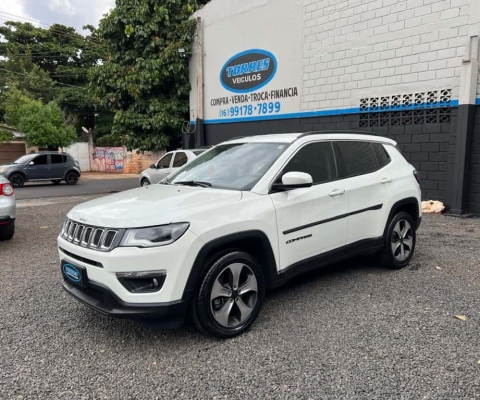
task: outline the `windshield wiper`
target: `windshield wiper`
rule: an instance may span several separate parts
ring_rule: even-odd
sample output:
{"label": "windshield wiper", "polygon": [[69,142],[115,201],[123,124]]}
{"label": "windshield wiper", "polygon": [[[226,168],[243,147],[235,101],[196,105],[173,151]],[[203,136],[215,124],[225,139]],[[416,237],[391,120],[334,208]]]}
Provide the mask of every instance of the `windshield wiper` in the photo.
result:
{"label": "windshield wiper", "polygon": [[212,184],[208,182],[195,181],[191,180],[193,181],[184,181],[176,182],[173,184],[180,185],[190,186],[199,187],[206,187],[204,188],[212,187]]}

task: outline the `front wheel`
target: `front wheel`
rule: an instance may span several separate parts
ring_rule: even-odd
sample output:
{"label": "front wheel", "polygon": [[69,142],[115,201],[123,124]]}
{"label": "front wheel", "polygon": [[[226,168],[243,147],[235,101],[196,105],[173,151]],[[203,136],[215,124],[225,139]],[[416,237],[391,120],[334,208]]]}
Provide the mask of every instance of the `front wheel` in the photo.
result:
{"label": "front wheel", "polygon": [[146,187],[150,185],[150,183],[148,179],[147,178],[143,178],[141,181],[141,185],[142,187]]}
{"label": "front wheel", "polygon": [[380,255],[380,260],[383,266],[392,269],[400,269],[406,267],[412,259],[414,253],[416,242],[416,235],[415,224],[411,216],[405,212],[397,213],[390,222],[386,231],[384,247]]}
{"label": "front wheel", "polygon": [[192,308],[193,320],[198,329],[218,338],[231,338],[244,332],[250,328],[259,314],[264,298],[265,286],[263,272],[257,261],[253,257],[246,253],[238,251],[233,251],[221,257],[211,265],[201,283],[199,290],[195,292]]}
{"label": "front wheel", "polygon": [[67,185],[75,185],[78,183],[79,177],[77,173],[73,172],[69,172],[66,176],[65,180]]}
{"label": "front wheel", "polygon": [[25,182],[25,178],[23,175],[19,174],[12,174],[9,179],[11,183],[14,188],[18,188],[23,187]]}

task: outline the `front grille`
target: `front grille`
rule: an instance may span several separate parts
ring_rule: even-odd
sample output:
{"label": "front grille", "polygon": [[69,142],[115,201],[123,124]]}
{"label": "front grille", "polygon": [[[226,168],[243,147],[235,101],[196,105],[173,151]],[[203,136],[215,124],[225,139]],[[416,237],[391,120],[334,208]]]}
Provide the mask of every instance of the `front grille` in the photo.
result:
{"label": "front grille", "polygon": [[109,251],[115,247],[118,243],[120,237],[119,232],[121,230],[96,227],[85,225],[66,219],[60,235],[64,239],[74,244],[91,249],[103,251]]}

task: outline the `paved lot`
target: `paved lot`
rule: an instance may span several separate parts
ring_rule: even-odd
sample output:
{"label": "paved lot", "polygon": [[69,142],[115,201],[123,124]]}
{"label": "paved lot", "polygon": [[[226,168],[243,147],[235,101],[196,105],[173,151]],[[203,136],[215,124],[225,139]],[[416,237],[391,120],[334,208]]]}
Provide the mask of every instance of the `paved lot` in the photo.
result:
{"label": "paved lot", "polygon": [[122,191],[134,188],[139,186],[138,176],[137,178],[112,179],[94,180],[80,180],[77,185],[71,186],[62,183],[58,185],[54,185],[50,183],[27,183],[24,187],[15,189],[16,198],[19,200],[28,199],[33,199],[57,197],[68,196],[74,196],[96,194],[102,194]]}
{"label": "paved lot", "polygon": [[[18,235],[11,243],[0,243],[0,398],[5,399],[270,399],[480,399],[480,221],[437,217],[425,218],[415,259],[410,268],[400,271],[386,271],[375,266],[369,261],[352,261],[323,272],[311,274],[270,295],[258,321],[249,333],[230,341],[210,340],[188,327],[177,331],[158,331],[98,315],[69,298],[61,289],[59,268],[55,247],[55,239],[70,203],[19,208]],[[465,322],[453,317],[458,314],[467,316]]]}

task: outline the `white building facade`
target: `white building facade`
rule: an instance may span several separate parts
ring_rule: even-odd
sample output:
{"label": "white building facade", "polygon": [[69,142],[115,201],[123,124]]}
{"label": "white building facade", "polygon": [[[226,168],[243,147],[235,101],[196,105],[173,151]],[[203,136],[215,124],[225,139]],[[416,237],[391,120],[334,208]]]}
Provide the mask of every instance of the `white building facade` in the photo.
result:
{"label": "white building facade", "polygon": [[[479,70],[480,0],[213,0],[196,14],[202,21],[201,45],[193,46],[190,71],[192,88],[190,102],[190,135],[185,139],[189,145],[212,145],[236,136],[317,130],[362,130],[390,137],[398,142],[407,159],[420,170],[424,197],[444,201],[453,214],[480,213],[480,87]],[[203,79],[203,96],[198,92],[199,78]],[[198,61],[199,51],[203,54],[201,73]]]}

